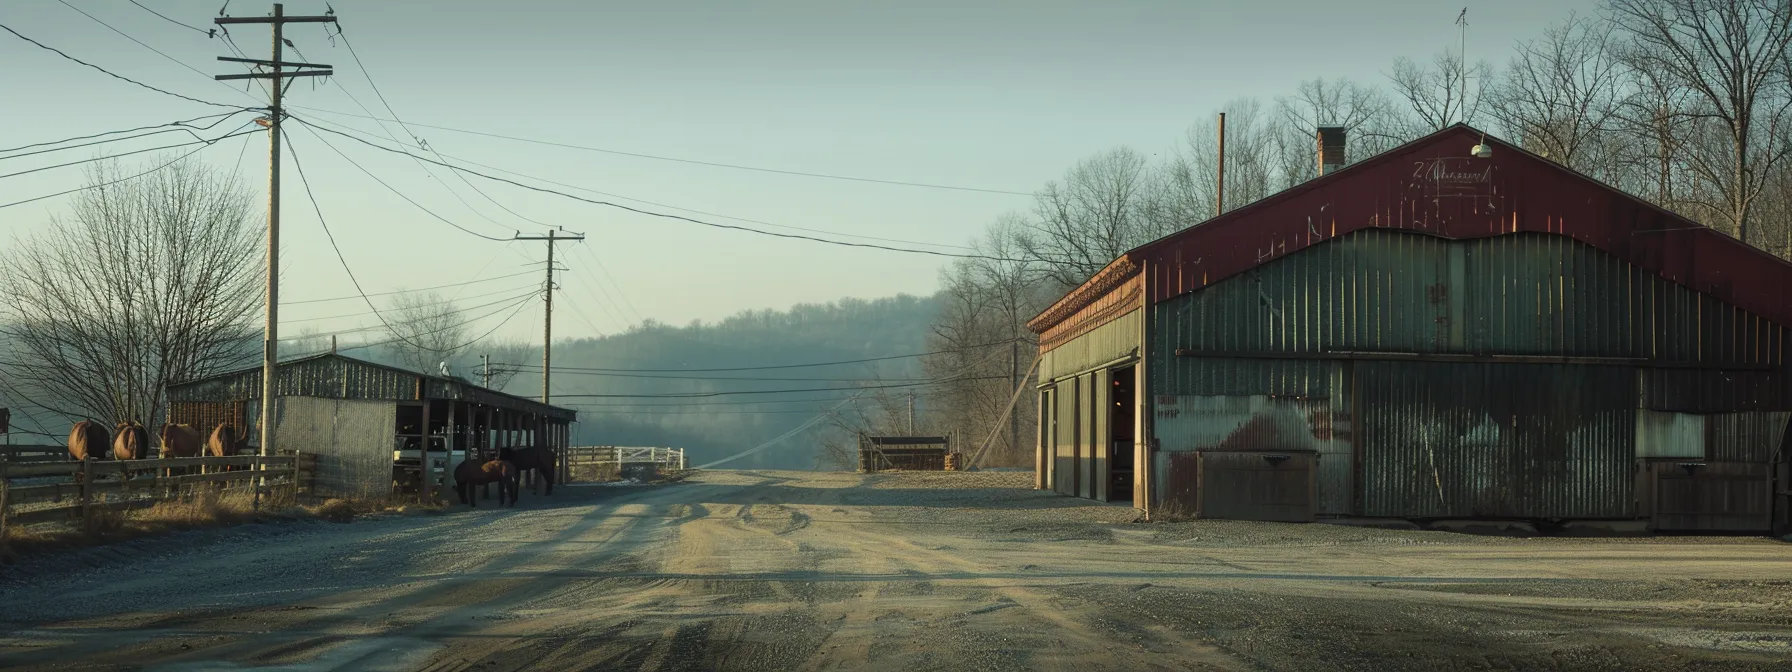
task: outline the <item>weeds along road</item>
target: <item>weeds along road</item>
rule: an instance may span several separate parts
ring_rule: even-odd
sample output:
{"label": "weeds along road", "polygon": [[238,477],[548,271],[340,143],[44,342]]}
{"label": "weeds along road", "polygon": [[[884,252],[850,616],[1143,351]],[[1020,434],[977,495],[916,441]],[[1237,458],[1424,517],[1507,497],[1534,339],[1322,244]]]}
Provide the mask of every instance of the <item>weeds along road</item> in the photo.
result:
{"label": "weeds along road", "polygon": [[1518,540],[1432,533],[1219,521],[1133,525],[1133,510],[1029,491],[1031,474],[828,474],[784,472],[708,472],[682,484],[656,487],[569,486],[550,498],[524,496],[522,507],[376,519],[347,524],[283,523],[189,533],[35,558],[0,572],[0,668],[23,670],[931,670],[1440,669],[1792,669],[1792,545],[1762,539]]}

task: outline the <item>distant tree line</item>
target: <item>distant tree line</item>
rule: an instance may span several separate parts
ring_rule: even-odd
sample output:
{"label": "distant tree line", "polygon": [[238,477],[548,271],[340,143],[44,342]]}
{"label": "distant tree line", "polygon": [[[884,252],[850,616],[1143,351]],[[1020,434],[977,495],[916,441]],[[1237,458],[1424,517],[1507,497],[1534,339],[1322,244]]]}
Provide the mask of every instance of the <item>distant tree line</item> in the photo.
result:
{"label": "distant tree line", "polygon": [[[1782,0],[1607,0],[1596,16],[1571,15],[1534,38],[1517,42],[1505,67],[1469,62],[1453,47],[1424,60],[1396,58],[1383,85],[1322,77],[1302,82],[1275,100],[1235,99],[1193,125],[1161,162],[1129,146],[1107,150],[1078,162],[1036,191],[1031,208],[1001,216],[972,244],[984,256],[1015,260],[959,259],[941,273],[940,312],[929,333],[930,349],[947,351],[925,361],[930,375],[981,378],[1006,375],[1012,367],[1006,357],[987,358],[970,346],[996,338],[1027,339],[1028,354],[1037,349],[1024,322],[1125,251],[1218,215],[1217,113],[1226,112],[1225,211],[1240,208],[1317,176],[1317,127],[1345,127],[1350,159],[1365,158],[1456,123],[1469,123],[1579,172],[1784,258],[1792,258],[1792,72],[1792,5]],[[1014,388],[1009,380],[954,381],[932,389],[945,431],[964,436],[1003,436],[986,464],[1030,465],[1036,398],[1024,392],[1015,410],[1023,419],[1020,436],[1009,436],[1000,417]]]}

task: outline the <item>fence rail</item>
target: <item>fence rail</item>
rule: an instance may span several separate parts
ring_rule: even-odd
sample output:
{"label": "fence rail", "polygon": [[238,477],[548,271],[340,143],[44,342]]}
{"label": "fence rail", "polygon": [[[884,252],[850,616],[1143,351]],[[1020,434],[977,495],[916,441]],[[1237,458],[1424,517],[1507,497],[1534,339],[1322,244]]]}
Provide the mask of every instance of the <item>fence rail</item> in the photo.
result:
{"label": "fence rail", "polygon": [[193,486],[207,484],[229,485],[264,483],[268,492],[275,488],[290,488],[296,493],[304,490],[309,474],[315,471],[315,455],[288,454],[274,457],[244,456],[129,460],[41,461],[0,461],[0,541],[5,540],[8,526],[69,520],[86,528],[95,512],[153,506],[157,502],[175,500],[189,493]]}
{"label": "fence rail", "polygon": [[648,447],[601,446],[573,446],[568,448],[568,462],[573,465],[614,464],[618,465],[639,464],[654,464],[674,469],[682,470],[686,467],[685,452],[683,448]]}

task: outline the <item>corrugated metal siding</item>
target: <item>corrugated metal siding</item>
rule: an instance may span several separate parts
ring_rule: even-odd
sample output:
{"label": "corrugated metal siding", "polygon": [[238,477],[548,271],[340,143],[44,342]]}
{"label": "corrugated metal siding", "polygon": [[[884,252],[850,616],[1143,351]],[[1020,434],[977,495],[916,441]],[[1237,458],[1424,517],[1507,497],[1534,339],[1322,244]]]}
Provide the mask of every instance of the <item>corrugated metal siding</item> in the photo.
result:
{"label": "corrugated metal siding", "polygon": [[1056,422],[1053,479],[1052,489],[1060,494],[1075,495],[1077,474],[1075,460],[1078,428],[1076,411],[1079,399],[1076,379],[1072,378],[1057,383],[1053,395]]}
{"label": "corrugated metal siding", "polygon": [[1203,518],[1303,522],[1314,520],[1315,509],[1315,453],[1283,453],[1203,451],[1197,454],[1196,461],[1200,482],[1196,489],[1200,496],[1196,514]]}
{"label": "corrugated metal siding", "polygon": [[[474,385],[428,376],[336,355],[323,355],[280,363],[278,372],[277,395],[283,396],[367,400],[417,400],[419,380],[425,387],[424,392],[429,398],[468,401],[571,421],[577,416],[573,410],[545,405],[535,401],[482,389]],[[261,396],[262,371],[257,368],[172,386],[167,391],[171,402],[213,402],[254,400]]]}
{"label": "corrugated metal siding", "polygon": [[1657,461],[1645,464],[1645,477],[1652,482],[1651,524],[1654,529],[1666,531],[1704,531],[1765,532],[1772,526],[1771,466],[1766,464],[1710,461],[1689,469],[1674,461]]}
{"label": "corrugated metal siding", "polygon": [[1599,366],[1356,362],[1361,413],[1361,514],[1370,516],[1429,517],[1625,518],[1634,516],[1635,376],[1628,368]]}
{"label": "corrugated metal siding", "polygon": [[1786,430],[1789,414],[1784,412],[1758,412],[1754,413],[1732,413],[1707,416],[1705,426],[1706,459],[1712,461],[1762,463],[1768,462],[1781,444]]}
{"label": "corrugated metal siding", "polygon": [[1643,409],[1636,412],[1636,445],[1637,457],[1646,459],[1661,458],[1690,459],[1705,459],[1705,416],[1693,414],[1662,412]]}
{"label": "corrugated metal siding", "polygon": [[1594,248],[1562,236],[1530,232],[1462,242],[1398,231],[1370,230],[1347,235],[1282,258],[1196,292],[1154,305],[1154,322],[1170,340],[1166,355],[1178,348],[1214,352],[1318,353],[1336,351],[1619,357],[1731,366],[1782,366],[1785,330],[1762,318],[1661,279]]}
{"label": "corrugated metal siding", "polygon": [[364,498],[382,496],[391,490],[396,406],[390,402],[341,400],[304,396],[289,396],[276,399],[277,444],[319,456],[313,491],[323,496]]}
{"label": "corrugated metal siding", "polygon": [[1039,369],[1039,380],[1043,383],[1125,357],[1135,352],[1140,346],[1144,312],[1135,309],[1054,348],[1043,353]]}
{"label": "corrugated metal siding", "polygon": [[1206,287],[1314,246],[1363,229],[1402,229],[1452,239],[1488,238],[1527,231],[1568,236],[1647,270],[1649,276],[1664,278],[1749,309],[1782,325],[1792,325],[1792,304],[1785,300],[1783,287],[1792,286],[1792,265],[1716,231],[1705,228],[1519,150],[1502,146],[1489,160],[1463,156],[1469,146],[1484,140],[1478,132],[1465,127],[1448,129],[1132,251],[1127,256],[1146,267],[1147,302],[1155,303]]}
{"label": "corrugated metal siding", "polygon": [[1167,453],[1212,451],[1314,453],[1319,473],[1319,513],[1334,515],[1349,514],[1351,502],[1353,420],[1347,398],[1341,392],[1320,397],[1222,396],[1155,395],[1154,414],[1160,450]]}

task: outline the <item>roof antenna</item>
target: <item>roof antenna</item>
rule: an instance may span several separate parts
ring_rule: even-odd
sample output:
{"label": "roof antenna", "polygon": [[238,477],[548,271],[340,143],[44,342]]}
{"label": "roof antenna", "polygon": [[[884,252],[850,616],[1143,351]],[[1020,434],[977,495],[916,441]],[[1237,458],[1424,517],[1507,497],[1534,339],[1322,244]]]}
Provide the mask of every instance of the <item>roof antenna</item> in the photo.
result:
{"label": "roof antenna", "polygon": [[1461,11],[1455,23],[1460,26],[1459,31],[1459,48],[1458,61],[1460,88],[1459,97],[1461,123],[1467,124],[1469,120],[1468,107],[1468,92],[1466,84],[1468,66],[1466,54],[1466,30],[1468,26],[1466,18],[1466,5]]}

